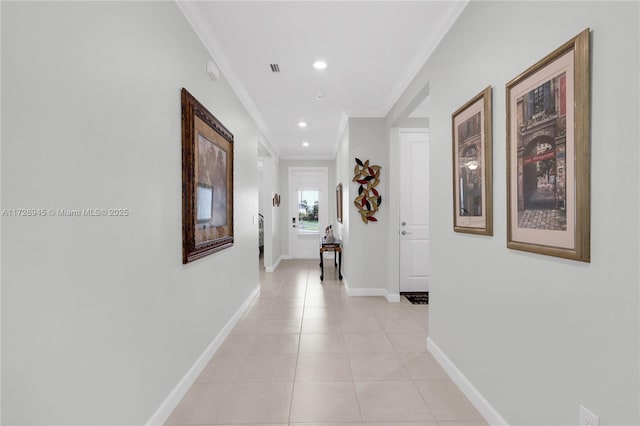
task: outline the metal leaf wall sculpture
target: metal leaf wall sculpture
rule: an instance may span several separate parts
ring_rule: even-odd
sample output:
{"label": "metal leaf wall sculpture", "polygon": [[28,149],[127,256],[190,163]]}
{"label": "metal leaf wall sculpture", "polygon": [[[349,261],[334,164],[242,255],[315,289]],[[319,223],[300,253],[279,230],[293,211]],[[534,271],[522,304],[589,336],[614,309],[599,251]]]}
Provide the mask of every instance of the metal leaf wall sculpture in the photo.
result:
{"label": "metal leaf wall sculpture", "polygon": [[382,200],[381,196],[375,188],[380,182],[380,173],[381,167],[377,165],[370,165],[369,159],[363,163],[360,159],[355,158],[356,164],[354,171],[354,175],[353,182],[359,183],[358,194],[354,201],[354,205],[357,207],[363,221],[366,225],[369,221],[377,222],[377,218],[374,217],[378,210]]}

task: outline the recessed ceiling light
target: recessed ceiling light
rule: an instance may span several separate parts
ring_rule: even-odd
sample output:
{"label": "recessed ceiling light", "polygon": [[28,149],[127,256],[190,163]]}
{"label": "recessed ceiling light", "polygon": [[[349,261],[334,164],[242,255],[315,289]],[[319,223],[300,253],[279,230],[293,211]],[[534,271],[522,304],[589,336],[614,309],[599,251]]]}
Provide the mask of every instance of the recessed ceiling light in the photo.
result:
{"label": "recessed ceiling light", "polygon": [[303,121],[300,121],[298,124],[299,127],[303,128],[307,126],[307,123]]}
{"label": "recessed ceiling light", "polygon": [[319,70],[325,69],[327,67],[327,63],[325,61],[319,60],[315,62],[314,61],[313,67]]}
{"label": "recessed ceiling light", "polygon": [[308,147],[309,146],[309,142],[306,142],[306,141],[302,143],[303,148],[304,147]]}

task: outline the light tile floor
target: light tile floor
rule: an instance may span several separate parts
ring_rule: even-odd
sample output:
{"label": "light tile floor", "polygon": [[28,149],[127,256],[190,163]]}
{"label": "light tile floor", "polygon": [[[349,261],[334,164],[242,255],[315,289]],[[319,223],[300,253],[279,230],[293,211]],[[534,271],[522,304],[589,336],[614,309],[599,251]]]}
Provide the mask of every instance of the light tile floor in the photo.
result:
{"label": "light tile floor", "polygon": [[485,421],[426,350],[426,338],[428,331],[428,305],[411,305],[406,299],[399,303],[390,303],[381,297],[348,297],[331,262],[325,262],[325,280],[320,282],[318,261],[283,261],[275,273],[260,273],[261,291],[165,424],[172,425],[367,426],[486,426]]}

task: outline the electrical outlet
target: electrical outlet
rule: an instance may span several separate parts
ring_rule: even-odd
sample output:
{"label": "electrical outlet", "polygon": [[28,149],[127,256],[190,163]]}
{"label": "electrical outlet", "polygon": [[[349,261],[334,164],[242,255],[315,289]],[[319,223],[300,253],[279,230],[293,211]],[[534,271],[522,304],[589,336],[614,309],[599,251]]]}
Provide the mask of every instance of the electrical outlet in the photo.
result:
{"label": "electrical outlet", "polygon": [[599,417],[592,412],[586,408],[580,404],[580,409],[579,426],[599,426]]}

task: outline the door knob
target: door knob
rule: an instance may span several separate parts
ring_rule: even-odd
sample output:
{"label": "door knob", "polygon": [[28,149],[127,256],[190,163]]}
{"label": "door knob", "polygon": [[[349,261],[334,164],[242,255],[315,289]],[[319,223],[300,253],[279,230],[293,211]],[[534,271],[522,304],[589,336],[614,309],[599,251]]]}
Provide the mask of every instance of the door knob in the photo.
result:
{"label": "door knob", "polygon": [[407,231],[402,231],[401,234],[403,235],[407,235]]}
{"label": "door knob", "polygon": [[406,222],[403,221],[401,224],[402,226],[406,226]]}

